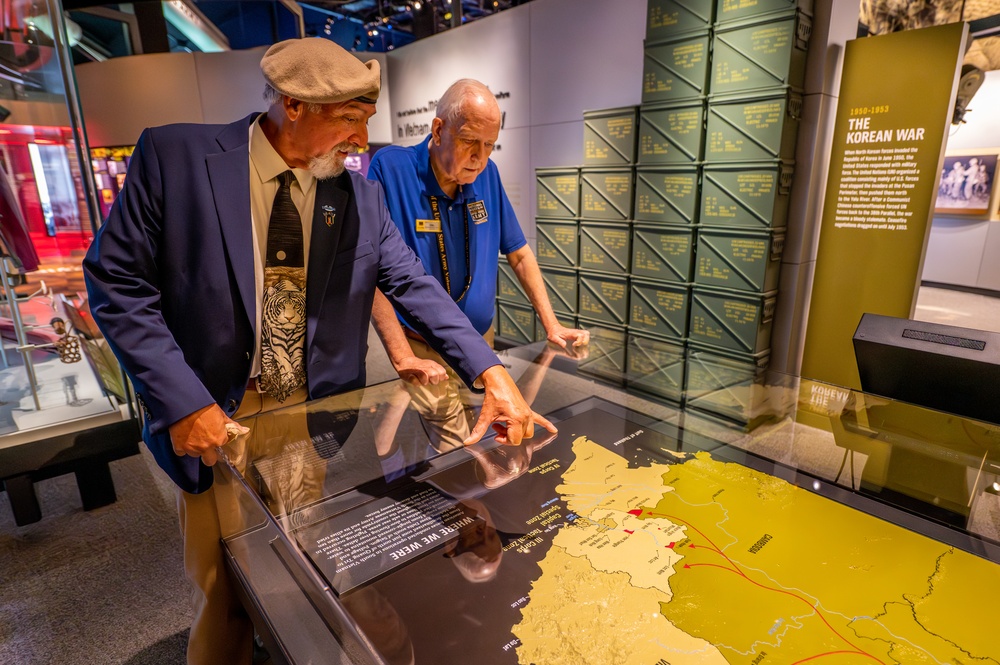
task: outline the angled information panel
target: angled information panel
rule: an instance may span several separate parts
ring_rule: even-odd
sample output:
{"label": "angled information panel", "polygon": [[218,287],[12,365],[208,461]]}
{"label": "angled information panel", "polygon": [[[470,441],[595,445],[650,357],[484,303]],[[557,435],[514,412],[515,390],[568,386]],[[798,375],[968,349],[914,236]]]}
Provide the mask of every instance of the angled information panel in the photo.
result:
{"label": "angled information panel", "polygon": [[834,134],[801,376],[859,390],[860,386],[852,349],[852,335],[864,312],[909,318],[920,279],[924,251],[968,30],[966,24],[958,23],[853,40],[847,43]]}

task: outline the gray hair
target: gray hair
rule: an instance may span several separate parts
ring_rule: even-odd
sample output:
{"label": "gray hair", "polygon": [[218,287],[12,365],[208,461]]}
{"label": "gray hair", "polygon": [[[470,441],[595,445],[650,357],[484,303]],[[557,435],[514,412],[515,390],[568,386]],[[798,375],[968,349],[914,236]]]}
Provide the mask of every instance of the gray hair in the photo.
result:
{"label": "gray hair", "polygon": [[465,118],[464,109],[465,103],[478,97],[492,100],[499,112],[499,107],[496,103],[494,95],[485,84],[473,79],[460,79],[454,83],[447,89],[438,102],[436,110],[436,117],[446,122],[457,122]]}
{"label": "gray hair", "polygon": [[[269,106],[281,103],[282,98],[287,95],[282,94],[269,84],[265,83],[265,87],[263,93],[263,99]],[[315,103],[307,103],[306,108],[308,112],[316,114],[321,113],[324,105]]]}

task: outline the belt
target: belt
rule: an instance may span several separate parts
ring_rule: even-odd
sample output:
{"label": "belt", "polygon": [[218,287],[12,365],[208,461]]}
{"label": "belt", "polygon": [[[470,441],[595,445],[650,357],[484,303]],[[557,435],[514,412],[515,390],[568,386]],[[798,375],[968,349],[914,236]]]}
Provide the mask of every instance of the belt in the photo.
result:
{"label": "belt", "polygon": [[248,381],[246,389],[248,391],[253,391],[259,393],[267,393],[261,386],[259,381],[259,377],[251,377]]}

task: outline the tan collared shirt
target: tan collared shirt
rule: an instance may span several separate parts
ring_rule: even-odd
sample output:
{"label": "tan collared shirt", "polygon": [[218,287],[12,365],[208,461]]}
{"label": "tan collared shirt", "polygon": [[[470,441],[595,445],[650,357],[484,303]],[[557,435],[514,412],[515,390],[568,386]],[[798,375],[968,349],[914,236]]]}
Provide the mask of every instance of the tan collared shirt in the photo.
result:
{"label": "tan collared shirt", "polygon": [[[250,177],[250,197],[252,220],[252,238],[254,250],[254,264],[256,307],[254,323],[256,341],[250,377],[257,377],[260,372],[260,349],[261,309],[268,225],[273,201],[279,187],[278,176],[289,168],[270,143],[260,126],[259,119],[250,126],[249,149]],[[316,193],[316,180],[308,170],[295,168],[292,171],[297,181],[291,185],[291,198],[299,213],[303,229],[303,246],[307,273],[312,224]]]}

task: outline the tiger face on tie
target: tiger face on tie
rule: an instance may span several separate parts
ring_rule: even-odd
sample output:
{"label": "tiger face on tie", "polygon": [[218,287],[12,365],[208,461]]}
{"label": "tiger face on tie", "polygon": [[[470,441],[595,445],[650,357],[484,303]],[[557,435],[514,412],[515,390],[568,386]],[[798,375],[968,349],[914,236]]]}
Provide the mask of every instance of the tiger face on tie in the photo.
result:
{"label": "tiger face on tie", "polygon": [[265,283],[262,305],[261,386],[266,392],[280,402],[298,387],[305,384],[304,338],[305,334],[306,312],[305,294],[292,279],[277,276],[271,284]]}

